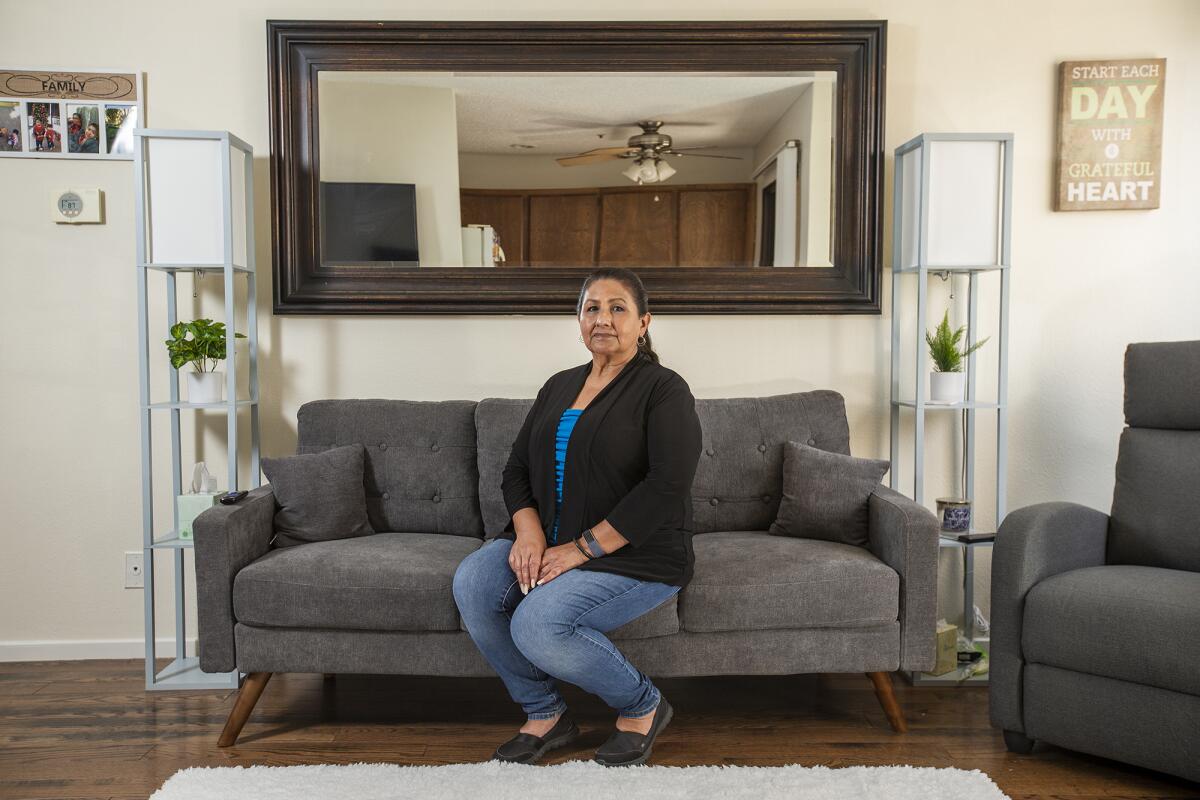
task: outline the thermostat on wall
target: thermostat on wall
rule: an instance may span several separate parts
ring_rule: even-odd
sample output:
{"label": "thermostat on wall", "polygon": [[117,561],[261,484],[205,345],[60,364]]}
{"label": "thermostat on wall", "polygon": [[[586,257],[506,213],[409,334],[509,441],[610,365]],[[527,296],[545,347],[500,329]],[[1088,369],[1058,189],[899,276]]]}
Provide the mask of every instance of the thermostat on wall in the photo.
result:
{"label": "thermostat on wall", "polygon": [[52,209],[51,211],[53,220],[58,223],[102,223],[102,192],[95,188],[70,188],[65,190],[56,190],[51,192]]}

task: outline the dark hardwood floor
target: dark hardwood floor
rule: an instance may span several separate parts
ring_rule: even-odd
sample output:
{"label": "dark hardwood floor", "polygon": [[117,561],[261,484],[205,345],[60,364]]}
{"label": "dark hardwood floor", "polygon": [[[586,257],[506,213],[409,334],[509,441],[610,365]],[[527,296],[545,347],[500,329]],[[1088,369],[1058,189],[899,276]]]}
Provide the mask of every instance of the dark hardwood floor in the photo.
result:
{"label": "dark hardwood floor", "polygon": [[[460,679],[417,676],[342,675],[328,682],[320,674],[275,674],[235,746],[219,750],[216,741],[236,696],[234,691],[148,692],[143,689],[142,661],[0,662],[0,798],[145,798],[174,772],[187,766],[277,765],[368,762],[427,765],[486,761],[498,744],[516,733],[524,719],[498,679]],[[1200,796],[1200,784],[1039,743],[1031,756],[1010,755],[988,721],[986,688],[915,687],[894,674],[895,693],[910,726],[907,735],[892,732],[869,679],[863,674],[666,678],[655,681],[676,709],[676,717],[654,746],[652,765],[909,765],[980,769],[1013,798],[1176,798]],[[600,700],[567,683],[563,691],[584,733],[575,744],[550,753],[542,764],[589,758],[610,733],[616,714]]]}

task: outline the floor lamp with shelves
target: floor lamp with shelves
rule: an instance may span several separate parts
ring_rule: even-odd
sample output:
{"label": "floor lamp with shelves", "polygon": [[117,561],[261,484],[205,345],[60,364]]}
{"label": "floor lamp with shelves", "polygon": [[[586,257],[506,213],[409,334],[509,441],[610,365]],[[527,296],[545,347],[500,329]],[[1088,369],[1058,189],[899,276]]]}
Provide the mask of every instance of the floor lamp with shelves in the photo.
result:
{"label": "floor lamp with shelves", "polygon": [[[186,655],[185,552],[193,547],[191,538],[181,538],[176,497],[184,492],[180,426],[182,412],[208,410],[225,412],[227,420],[227,489],[238,488],[238,410],[248,408],[250,421],[250,489],[260,485],[258,354],[253,218],[253,149],[228,131],[134,129],[136,261],[138,306],[139,408],[141,438],[144,587],[145,681],[147,690],[237,689],[243,676],[236,669],[226,673],[201,672],[198,657]],[[168,400],[151,401],[151,344],[159,346],[177,320],[177,275],[190,273],[194,281],[205,274],[219,273],[223,279],[226,332],[225,401],[194,404],[180,398],[180,373],[168,363]],[[167,551],[174,564],[174,659],[160,671],[156,665],[155,604],[155,553]],[[152,434],[154,414],[169,415],[171,444],[172,518],[170,526],[155,521]],[[246,280],[246,336],[248,347],[248,398],[237,397],[237,350],[235,346],[235,289],[238,280]],[[160,337],[150,329],[149,276],[157,272],[165,277],[167,320]],[[166,360],[166,350],[155,350]]]}
{"label": "floor lamp with shelves", "polygon": [[[901,411],[907,408],[913,412],[913,499],[924,504],[926,414],[958,411],[964,415],[963,493],[974,504],[976,493],[975,467],[979,412],[996,413],[995,526],[1005,517],[1008,409],[1007,404],[1007,372],[1011,246],[1013,134],[1009,133],[924,133],[895,148],[891,326],[891,487],[900,491]],[[976,353],[967,356],[965,396],[957,402],[936,403],[928,399],[925,388],[928,365],[925,341],[929,278],[966,275],[968,288],[966,350],[977,342],[981,275],[995,271],[999,274],[996,396],[980,399],[976,389]],[[915,379],[911,397],[902,392],[901,338],[906,335],[897,312],[902,282],[912,276],[916,281],[915,363],[911,365]],[[973,586],[975,549],[991,545],[991,541],[962,542],[952,534],[941,535],[938,547],[960,550],[963,558],[963,635],[974,644],[983,640],[976,636]],[[909,671],[908,678],[915,685],[987,684],[987,674],[973,675],[969,665],[941,675]],[[971,531],[976,532],[973,513]]]}

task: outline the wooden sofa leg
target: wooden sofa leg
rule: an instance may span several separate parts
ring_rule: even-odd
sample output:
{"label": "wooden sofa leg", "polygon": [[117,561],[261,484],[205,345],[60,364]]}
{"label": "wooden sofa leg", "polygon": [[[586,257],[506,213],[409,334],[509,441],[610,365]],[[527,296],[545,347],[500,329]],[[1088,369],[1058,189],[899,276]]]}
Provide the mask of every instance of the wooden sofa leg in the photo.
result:
{"label": "wooden sofa leg", "polygon": [[269,672],[253,672],[247,675],[237,696],[234,707],[229,716],[218,741],[218,747],[227,747],[234,744],[273,673]]}
{"label": "wooden sofa leg", "polygon": [[866,674],[873,682],[876,695],[894,731],[904,734],[908,730],[903,714],[894,694],[890,672],[871,672]]}
{"label": "wooden sofa leg", "polygon": [[1007,749],[1011,752],[1019,754],[1030,754],[1034,747],[1036,741],[1019,732],[1005,729],[1003,732],[1003,738]]}

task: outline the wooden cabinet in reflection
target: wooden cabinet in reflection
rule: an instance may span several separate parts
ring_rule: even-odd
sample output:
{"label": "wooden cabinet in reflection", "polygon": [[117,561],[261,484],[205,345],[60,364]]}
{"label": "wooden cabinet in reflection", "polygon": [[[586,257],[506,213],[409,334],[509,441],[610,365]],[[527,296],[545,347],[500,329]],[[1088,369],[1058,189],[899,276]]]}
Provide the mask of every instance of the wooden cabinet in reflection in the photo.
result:
{"label": "wooden cabinet in reflection", "polygon": [[486,224],[494,227],[507,256],[504,267],[590,266],[751,266],[755,248],[755,183],[735,183],[530,190],[461,189],[462,224]]}

